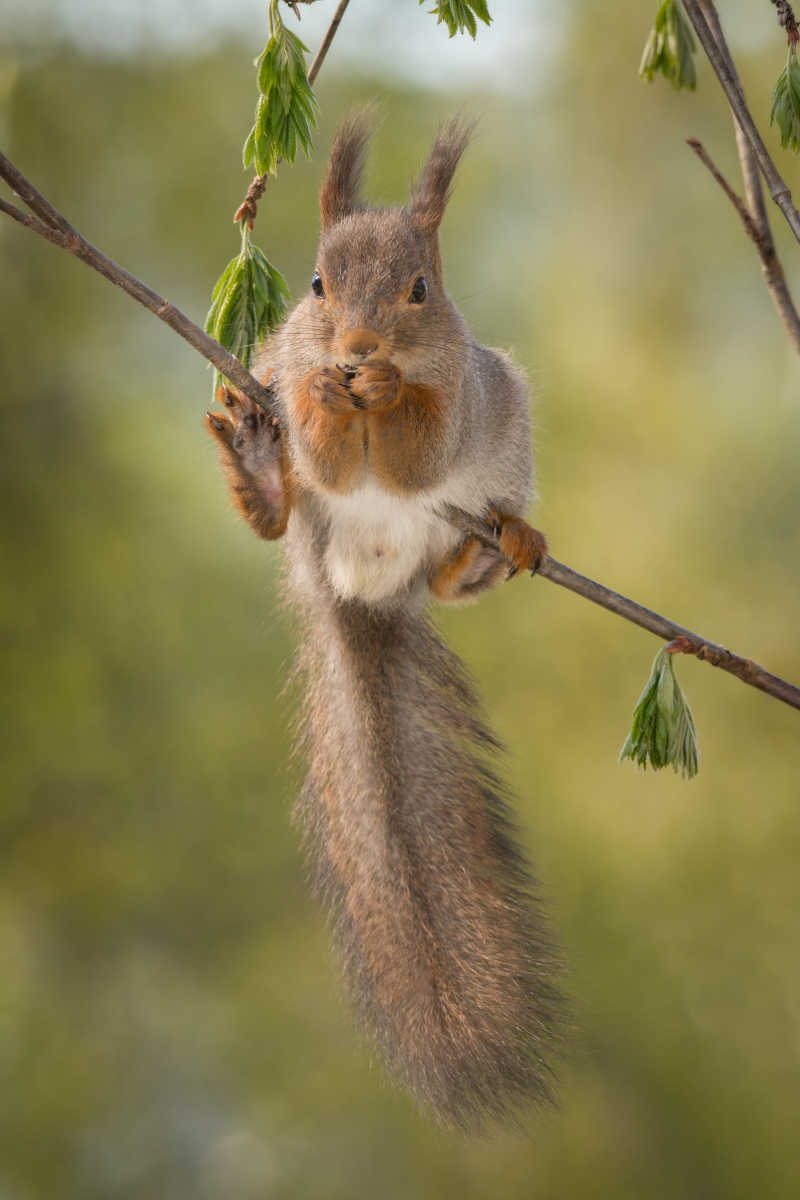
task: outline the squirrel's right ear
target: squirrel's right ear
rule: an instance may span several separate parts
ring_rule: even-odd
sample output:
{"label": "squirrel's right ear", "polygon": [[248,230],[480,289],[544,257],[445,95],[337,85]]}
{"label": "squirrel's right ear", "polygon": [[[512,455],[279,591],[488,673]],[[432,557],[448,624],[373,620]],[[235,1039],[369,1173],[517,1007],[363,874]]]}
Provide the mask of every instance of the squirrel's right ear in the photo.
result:
{"label": "squirrel's right ear", "polygon": [[323,231],[347,215],[361,209],[360,190],[367,147],[372,132],[373,114],[371,109],[366,109],[349,116],[340,128],[334,141],[320,195],[321,220]]}

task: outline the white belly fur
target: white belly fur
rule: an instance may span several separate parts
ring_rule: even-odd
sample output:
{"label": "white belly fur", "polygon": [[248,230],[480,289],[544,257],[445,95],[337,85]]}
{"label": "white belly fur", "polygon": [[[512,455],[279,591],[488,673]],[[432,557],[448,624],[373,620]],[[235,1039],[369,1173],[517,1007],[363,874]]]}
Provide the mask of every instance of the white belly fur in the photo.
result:
{"label": "white belly fur", "polygon": [[367,602],[380,602],[408,584],[424,561],[443,554],[457,543],[459,535],[451,526],[434,515],[432,510],[439,496],[430,493],[405,497],[390,494],[372,480],[347,495],[328,493],[326,499],[330,520],[329,541],[325,557],[325,566],[331,585],[343,599],[358,598]]}

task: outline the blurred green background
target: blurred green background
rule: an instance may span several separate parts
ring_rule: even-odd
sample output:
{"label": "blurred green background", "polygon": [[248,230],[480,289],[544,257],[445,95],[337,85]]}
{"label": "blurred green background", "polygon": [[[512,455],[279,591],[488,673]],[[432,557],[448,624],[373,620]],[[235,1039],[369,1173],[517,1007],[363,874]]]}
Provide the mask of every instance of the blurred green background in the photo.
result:
{"label": "blurred green background", "polygon": [[[502,587],[474,607],[441,613],[441,625],[476,674],[493,722],[510,747],[507,765],[525,835],[569,961],[576,1030],[560,1073],[560,1110],[525,1116],[521,1130],[473,1140],[441,1132],[389,1087],[350,1023],[320,911],[309,894],[289,808],[300,775],[288,748],[292,701],[283,697],[292,633],[275,600],[280,548],[259,543],[232,511],[202,419],[211,384],[202,360],[156,320],[83,266],[3,219],[0,223],[2,399],[2,788],[0,854],[0,1197],[4,1200],[347,1198],[797,1197],[800,1187],[799,714],[694,660],[677,664],[698,725],[704,763],[691,784],[615,761],[658,642],[545,581]],[[800,681],[800,373],[733,210],[683,142],[697,135],[739,187],[729,116],[705,63],[695,95],[640,83],[635,72],[656,3],[490,4],[497,21],[473,43],[449,39],[413,0],[354,0],[317,87],[322,109],[315,160],[281,172],[262,205],[256,239],[301,294],[315,261],[317,186],[335,125],[355,98],[379,97],[384,111],[367,177],[370,197],[401,201],[440,120],[460,108],[483,116],[442,231],[448,288],[480,340],[512,348],[534,383],[540,499],[534,514],[558,558],[789,677]],[[0,7],[0,144],[91,241],[201,321],[213,281],[237,248],[231,215],[247,183],[238,158],[256,97],[252,60],[264,43],[264,6],[42,3]],[[800,194],[800,171],[765,121],[784,48],[771,8],[722,4],[752,108],[787,179]],[[800,257],[775,210],[775,235],[800,299]],[[303,15],[307,41],[316,46],[333,3]]]}

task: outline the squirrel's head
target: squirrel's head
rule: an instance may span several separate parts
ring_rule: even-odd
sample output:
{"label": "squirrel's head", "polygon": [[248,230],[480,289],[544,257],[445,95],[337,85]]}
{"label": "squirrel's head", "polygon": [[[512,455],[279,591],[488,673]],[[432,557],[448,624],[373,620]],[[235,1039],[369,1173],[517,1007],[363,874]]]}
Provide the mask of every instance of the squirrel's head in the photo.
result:
{"label": "squirrel's head", "polygon": [[445,342],[448,329],[458,319],[443,289],[438,234],[456,166],[469,141],[473,127],[455,119],[442,127],[405,208],[370,208],[360,199],[360,188],[370,131],[369,113],[349,117],[339,131],[334,143],[320,195],[322,232],[306,315],[310,314],[318,340],[325,343],[331,361],[354,366],[370,357],[394,359],[401,367],[423,348],[434,350]]}

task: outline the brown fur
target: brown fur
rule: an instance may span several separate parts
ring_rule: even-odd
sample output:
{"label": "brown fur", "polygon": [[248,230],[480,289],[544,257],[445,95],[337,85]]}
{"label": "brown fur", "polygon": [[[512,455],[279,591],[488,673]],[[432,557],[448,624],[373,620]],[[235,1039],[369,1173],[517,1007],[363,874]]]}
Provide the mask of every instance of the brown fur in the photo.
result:
{"label": "brown fur", "polygon": [[332,147],[327,170],[320,197],[321,220],[323,228],[332,225],[359,207],[358,198],[370,132],[367,112],[354,115],[343,124]]}
{"label": "brown fur", "polygon": [[382,411],[376,420],[368,422],[368,456],[372,471],[388,491],[401,493],[420,490],[436,481],[436,473],[432,466],[430,450],[442,442],[443,414],[446,408],[446,398],[437,390],[419,384],[402,386],[396,405],[388,411]]}
{"label": "brown fur", "polygon": [[234,388],[220,388],[218,397],[228,414],[206,413],[206,426],[219,445],[223,470],[228,480],[236,506],[258,536],[270,540],[280,538],[286,530],[292,503],[292,474],[286,442],[281,437],[277,426],[270,423],[266,413],[243,393]]}
{"label": "brown fur", "polygon": [[538,569],[547,553],[547,542],[545,536],[518,516],[503,514],[491,508],[489,518],[499,530],[500,550],[511,565],[511,573],[515,575],[518,570],[530,570],[534,572]]}
{"label": "brown fur", "polygon": [[516,844],[503,790],[486,758],[498,747],[482,721],[472,689],[460,665],[421,616],[399,610],[384,614],[357,604],[338,604],[321,589],[315,602],[304,610],[301,665],[308,693],[302,733],[311,769],[298,808],[315,861],[317,882],[331,912],[354,1000],[393,1074],[445,1121],[473,1128],[524,1100],[549,1099],[551,1092],[550,1059],[561,1001],[553,982],[559,962],[539,909],[529,872]]}
{"label": "brown fur", "polygon": [[453,603],[472,598],[478,593],[499,580],[508,571],[508,563],[499,555],[485,547],[478,539],[469,536],[455,552],[438,563],[429,578],[429,588],[440,602]]}
{"label": "brown fur", "polygon": [[[453,121],[441,131],[407,209],[369,210],[358,196],[368,125],[358,116],[344,125],[335,142],[321,195],[322,233],[316,264],[322,288],[304,297],[262,353],[271,368],[284,438],[277,448],[268,427],[238,405],[230,428],[209,417],[240,507],[256,530],[287,530],[287,595],[300,620],[299,670],[306,688],[301,732],[310,770],[298,806],[320,887],[329,907],[357,1008],[393,1074],[444,1121],[474,1127],[523,1103],[551,1095],[550,1059],[559,1037],[558,961],[489,756],[497,750],[463,668],[430,626],[423,607],[429,591],[447,603],[472,598],[512,569],[535,567],[547,544],[521,517],[530,496],[532,471],[527,387],[504,355],[476,344],[443,289],[437,234],[456,166],[468,140],[468,127]],[[434,515],[438,503],[453,503],[496,522],[500,551],[463,538]],[[276,461],[283,466],[284,489],[275,488]],[[428,284],[423,300],[413,298],[420,277]]]}
{"label": "brown fur", "polygon": [[414,188],[409,208],[412,217],[427,233],[435,233],[440,225],[450,194],[451,183],[458,163],[470,140],[474,126],[455,119],[446,124],[442,129]]}
{"label": "brown fur", "polygon": [[348,491],[352,489],[363,467],[364,451],[364,418],[353,406],[351,396],[344,383],[344,374],[338,367],[317,369],[308,376],[304,388],[298,391],[296,401],[297,436],[305,441],[320,484],[335,491]]}

